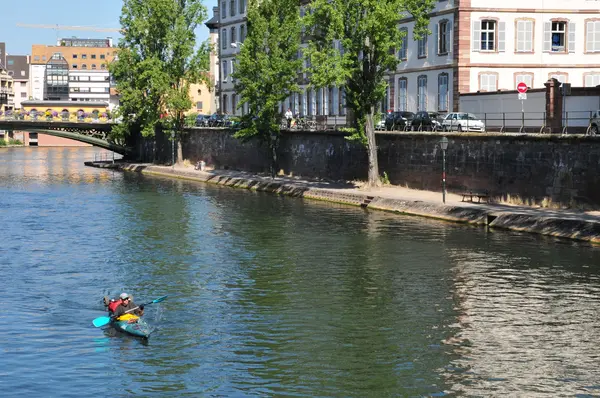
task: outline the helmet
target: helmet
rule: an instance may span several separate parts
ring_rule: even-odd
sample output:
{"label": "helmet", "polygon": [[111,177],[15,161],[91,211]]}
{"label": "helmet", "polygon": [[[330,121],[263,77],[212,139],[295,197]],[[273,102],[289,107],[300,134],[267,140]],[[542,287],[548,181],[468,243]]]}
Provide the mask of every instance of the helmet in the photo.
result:
{"label": "helmet", "polygon": [[127,299],[128,297],[129,299],[129,295],[126,293],[121,293],[120,295],[120,299],[123,300]]}

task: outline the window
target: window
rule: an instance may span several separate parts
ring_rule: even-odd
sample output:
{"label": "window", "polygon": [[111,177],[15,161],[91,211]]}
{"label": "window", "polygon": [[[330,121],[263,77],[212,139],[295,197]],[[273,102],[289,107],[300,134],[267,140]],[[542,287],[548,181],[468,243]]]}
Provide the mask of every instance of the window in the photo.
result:
{"label": "window", "polygon": [[222,49],[227,49],[227,31],[226,29],[222,29],[221,45]]}
{"label": "window", "polygon": [[495,51],[496,25],[496,21],[490,20],[481,21],[481,48],[480,46],[481,51]]}
{"label": "window", "polygon": [[26,87],[27,83],[28,82],[20,82],[20,86],[22,87]]}
{"label": "window", "polygon": [[14,60],[11,59],[7,61],[7,65],[14,65]]}
{"label": "window", "polygon": [[202,101],[198,101],[196,104],[196,108],[198,111],[202,111],[203,109],[203,103]]}
{"label": "window", "polygon": [[10,76],[14,76],[14,71],[10,70],[9,72],[8,70],[8,75]]}
{"label": "window", "polygon": [[245,25],[242,24],[240,27],[240,42],[242,42],[243,43],[245,39]]}
{"label": "window", "polygon": [[27,93],[25,92],[21,92],[20,94],[21,98],[25,98],[27,97]]}
{"label": "window", "polygon": [[72,64],[72,69],[78,69],[78,65],[76,64]]}
{"label": "window", "polygon": [[423,58],[427,57],[427,36],[422,37],[424,38],[418,39],[418,58]]}
{"label": "window", "polygon": [[600,85],[600,73],[589,73],[591,74],[586,74],[584,77],[584,87],[595,87],[599,85]]}
{"label": "window", "polygon": [[450,26],[448,20],[441,20],[438,25],[438,54],[442,55],[449,53],[450,43]]}
{"label": "window", "polygon": [[517,72],[519,73],[515,73],[515,89],[516,89],[519,83],[523,82],[528,85],[527,86],[528,88],[532,88],[533,86],[533,80],[534,74],[530,72]]}
{"label": "window", "polygon": [[400,48],[398,56],[400,60],[406,60],[407,58],[407,48],[408,42],[407,44],[408,38],[408,30],[404,27],[401,31],[402,38],[401,41]]}
{"label": "window", "polygon": [[87,65],[86,64],[82,64],[81,67],[81,69],[86,70],[87,69]]}
{"label": "window", "polygon": [[230,15],[231,17],[235,16],[235,0],[230,0]]}
{"label": "window", "polygon": [[438,75],[438,111],[442,111],[447,112],[448,110],[448,73],[442,73]]}
{"label": "window", "polygon": [[516,20],[516,52],[534,52],[533,43],[534,20]]}
{"label": "window", "polygon": [[565,42],[566,26],[565,22],[552,22],[551,31],[551,50],[554,52],[565,52]]}
{"label": "window", "polygon": [[417,96],[417,105],[418,111],[426,111],[427,107],[427,76],[422,75],[418,77],[417,82],[418,89]]}
{"label": "window", "polygon": [[562,83],[567,83],[568,81],[568,74],[566,73],[559,72],[555,72],[553,73],[549,73],[548,78],[551,79],[553,78],[557,80]]}
{"label": "window", "polygon": [[228,74],[228,70],[227,65],[228,67],[228,62],[226,61],[222,61],[222,78],[223,82],[227,82]]}
{"label": "window", "polygon": [[241,14],[245,13],[246,9],[246,0],[238,0],[239,10],[239,14]]}
{"label": "window", "polygon": [[481,73],[479,77],[479,90],[482,91],[489,91],[487,92],[497,91],[497,85],[498,75],[495,73]]}
{"label": "window", "polygon": [[586,21],[586,52],[600,52],[600,21]]}
{"label": "window", "polygon": [[87,59],[87,55],[86,54],[82,54],[81,59]]}
{"label": "window", "polygon": [[100,57],[100,59],[105,59],[106,58],[105,54],[101,54]]}
{"label": "window", "polygon": [[96,54],[92,54],[91,57],[91,59],[96,59]]}
{"label": "window", "polygon": [[227,112],[228,106],[227,108],[228,102],[228,95],[224,94],[222,100],[223,106],[222,113],[227,113]]}
{"label": "window", "polygon": [[226,1],[222,1],[221,4],[221,18],[223,19],[227,17],[226,7],[227,3]]}
{"label": "window", "polygon": [[39,55],[35,55],[34,57],[34,61],[40,61],[40,56]]}
{"label": "window", "polygon": [[106,69],[106,65],[105,64],[101,64],[101,69],[104,70]]}
{"label": "window", "polygon": [[407,79],[405,78],[400,78],[398,81],[398,110],[401,111],[406,111],[407,109]]}
{"label": "window", "polygon": [[236,43],[237,41],[236,29],[237,28],[233,27],[231,29],[231,43]]}

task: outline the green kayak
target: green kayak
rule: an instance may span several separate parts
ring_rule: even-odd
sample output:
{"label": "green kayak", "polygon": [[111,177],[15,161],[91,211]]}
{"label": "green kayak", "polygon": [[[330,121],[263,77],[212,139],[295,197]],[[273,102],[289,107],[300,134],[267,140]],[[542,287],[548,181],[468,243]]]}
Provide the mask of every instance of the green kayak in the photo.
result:
{"label": "green kayak", "polygon": [[130,320],[116,321],[116,320],[111,322],[114,328],[125,333],[135,336],[139,337],[148,338],[154,329],[149,326],[143,319],[139,318],[134,322],[130,322]]}

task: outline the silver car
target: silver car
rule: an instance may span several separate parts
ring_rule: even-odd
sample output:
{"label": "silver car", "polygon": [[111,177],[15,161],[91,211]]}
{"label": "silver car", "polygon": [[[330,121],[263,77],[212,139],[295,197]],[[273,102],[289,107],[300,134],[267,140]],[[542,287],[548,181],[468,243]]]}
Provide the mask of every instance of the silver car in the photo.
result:
{"label": "silver car", "polygon": [[454,112],[447,115],[442,122],[442,131],[453,131],[455,130],[459,132],[466,131],[481,132],[485,132],[485,124],[478,118],[474,115],[470,113],[460,112]]}

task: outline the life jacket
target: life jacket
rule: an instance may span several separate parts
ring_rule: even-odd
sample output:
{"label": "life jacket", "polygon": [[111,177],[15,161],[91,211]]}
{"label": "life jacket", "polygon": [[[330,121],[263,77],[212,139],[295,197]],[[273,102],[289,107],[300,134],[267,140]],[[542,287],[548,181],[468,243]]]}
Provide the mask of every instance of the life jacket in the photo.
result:
{"label": "life jacket", "polygon": [[118,300],[111,301],[108,306],[108,310],[113,313],[115,312],[118,307],[122,302],[122,300],[120,299],[116,299]]}

